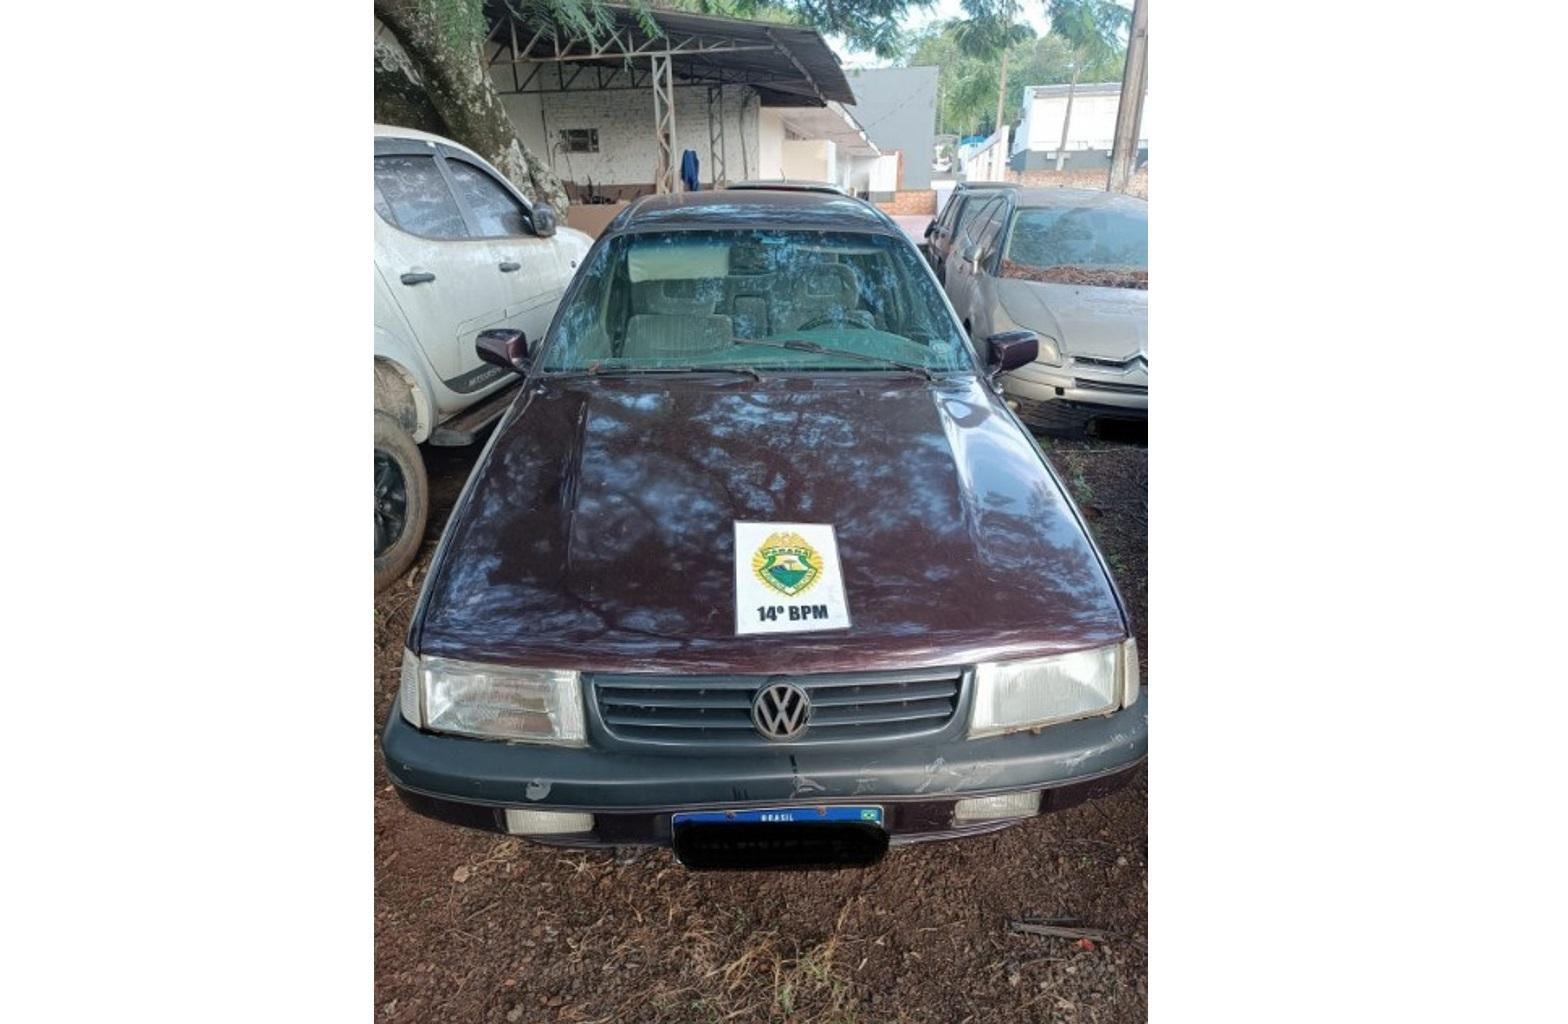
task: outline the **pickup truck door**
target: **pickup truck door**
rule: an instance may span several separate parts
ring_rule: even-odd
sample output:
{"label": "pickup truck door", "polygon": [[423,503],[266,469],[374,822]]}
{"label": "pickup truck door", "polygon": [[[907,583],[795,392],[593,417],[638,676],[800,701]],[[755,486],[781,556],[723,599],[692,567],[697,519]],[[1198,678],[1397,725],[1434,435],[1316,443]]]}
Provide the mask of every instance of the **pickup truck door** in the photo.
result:
{"label": "pickup truck door", "polygon": [[500,282],[505,305],[505,327],[522,330],[533,346],[542,341],[571,274],[560,255],[561,245],[554,236],[541,238],[534,234],[529,206],[490,170],[457,151],[447,151],[445,164],[460,202],[469,215],[474,235],[484,240],[490,254],[492,272]]}
{"label": "pickup truck door", "polygon": [[490,240],[475,237],[433,144],[415,140],[378,139],[375,158],[375,204],[381,220],[376,232],[376,263],[432,368],[451,393],[433,396],[438,410],[447,415],[472,403],[470,396],[502,378],[505,373],[480,362],[475,352],[475,336],[484,329],[508,326],[507,295]]}

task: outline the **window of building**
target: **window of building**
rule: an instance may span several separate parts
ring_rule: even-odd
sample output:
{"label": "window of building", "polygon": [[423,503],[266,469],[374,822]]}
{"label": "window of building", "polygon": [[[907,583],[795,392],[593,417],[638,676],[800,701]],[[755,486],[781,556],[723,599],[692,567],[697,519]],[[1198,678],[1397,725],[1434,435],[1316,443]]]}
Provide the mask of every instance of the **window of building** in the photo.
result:
{"label": "window of building", "polygon": [[560,131],[562,149],[568,153],[599,153],[598,133],[596,128],[578,128],[576,129],[564,129]]}

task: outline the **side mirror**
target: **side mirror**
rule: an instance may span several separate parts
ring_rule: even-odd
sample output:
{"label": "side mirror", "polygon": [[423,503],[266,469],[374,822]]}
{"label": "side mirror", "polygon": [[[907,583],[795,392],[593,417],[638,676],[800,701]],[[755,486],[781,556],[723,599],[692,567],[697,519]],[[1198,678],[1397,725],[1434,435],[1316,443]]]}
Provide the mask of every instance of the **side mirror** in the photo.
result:
{"label": "side mirror", "polygon": [[557,231],[557,216],[552,207],[544,203],[537,203],[532,207],[531,216],[531,226],[536,236],[543,238],[552,237]]}
{"label": "side mirror", "polygon": [[928,239],[935,233],[938,224],[934,218],[928,224],[924,230],[924,237]]}
{"label": "side mirror", "polygon": [[993,376],[1032,363],[1038,355],[1039,343],[1037,335],[1033,331],[1019,330],[995,334],[987,337],[987,364]]}
{"label": "side mirror", "polygon": [[978,242],[969,242],[964,247],[961,255],[963,261],[969,264],[972,273],[978,274],[980,269],[979,265],[982,258]]}
{"label": "side mirror", "polygon": [[528,367],[528,347],[524,332],[510,329],[493,329],[480,332],[476,339],[476,353],[482,361],[519,374],[526,374]]}

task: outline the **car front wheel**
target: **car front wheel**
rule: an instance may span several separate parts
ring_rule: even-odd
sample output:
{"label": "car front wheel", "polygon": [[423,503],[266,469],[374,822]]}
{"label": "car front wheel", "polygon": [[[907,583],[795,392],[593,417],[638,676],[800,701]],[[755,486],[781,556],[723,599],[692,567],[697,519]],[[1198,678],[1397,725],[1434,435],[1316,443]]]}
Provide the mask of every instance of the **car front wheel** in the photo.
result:
{"label": "car front wheel", "polygon": [[428,508],[428,486],[425,468],[417,445],[392,417],[378,411],[375,416],[374,454],[375,520],[375,588],[378,592],[403,574],[415,558],[422,543]]}

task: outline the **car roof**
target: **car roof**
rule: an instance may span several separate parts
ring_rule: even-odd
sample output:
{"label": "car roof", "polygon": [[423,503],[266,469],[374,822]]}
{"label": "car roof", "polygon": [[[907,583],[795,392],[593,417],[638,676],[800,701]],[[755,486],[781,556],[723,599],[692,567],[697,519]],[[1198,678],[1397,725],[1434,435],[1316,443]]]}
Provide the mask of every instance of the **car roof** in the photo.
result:
{"label": "car roof", "polygon": [[771,189],[775,190],[827,192],[842,195],[850,194],[840,186],[827,182],[791,179],[756,179],[729,183],[724,187],[728,189]]}
{"label": "car roof", "polygon": [[434,134],[406,127],[374,124],[374,135],[375,139],[398,139],[444,145],[467,154],[488,167],[489,162],[469,148],[449,138]]}
{"label": "car roof", "polygon": [[751,228],[820,229],[882,233],[903,237],[903,232],[885,213],[869,203],[835,192],[757,188],[743,188],[661,194],[641,197],[619,214],[605,229],[605,234],[655,229]]}
{"label": "car roof", "polygon": [[1127,194],[1094,189],[1038,187],[1034,188],[1022,188],[1017,191],[1014,203],[1018,208],[1033,208],[1071,206],[1076,208],[1089,207],[1132,210],[1147,213],[1147,201]]}

